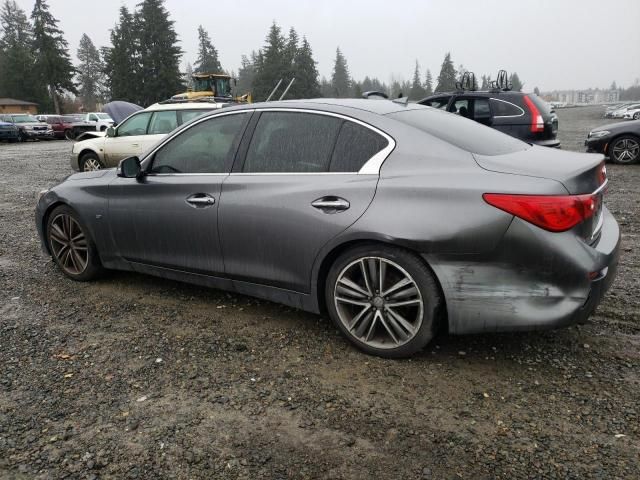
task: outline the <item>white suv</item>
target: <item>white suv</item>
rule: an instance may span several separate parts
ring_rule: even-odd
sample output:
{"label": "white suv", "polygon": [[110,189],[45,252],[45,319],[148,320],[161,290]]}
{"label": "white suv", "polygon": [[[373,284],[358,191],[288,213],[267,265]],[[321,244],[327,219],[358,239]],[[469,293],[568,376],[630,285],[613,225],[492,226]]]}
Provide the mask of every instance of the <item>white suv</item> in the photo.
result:
{"label": "white suv", "polygon": [[192,102],[190,103],[169,103],[155,104],[143,110],[136,112],[124,120],[116,127],[110,127],[104,132],[90,132],[94,138],[76,142],[73,146],[71,156],[71,167],[77,171],[88,171],[116,167],[122,159],[132,156],[139,156],[177,127],[208,111],[220,108],[226,104],[204,102],[200,103]]}

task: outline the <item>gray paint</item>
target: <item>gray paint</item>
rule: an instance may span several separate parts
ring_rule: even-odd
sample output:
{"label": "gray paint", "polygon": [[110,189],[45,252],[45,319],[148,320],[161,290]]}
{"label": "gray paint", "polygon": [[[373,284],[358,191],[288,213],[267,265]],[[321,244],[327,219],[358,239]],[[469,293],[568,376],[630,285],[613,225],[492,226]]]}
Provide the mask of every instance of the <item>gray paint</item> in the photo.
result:
{"label": "gray paint", "polygon": [[[384,115],[405,108],[389,101],[331,100],[261,104],[224,110],[263,109],[278,107],[313,109],[348,116],[376,127],[395,139],[396,145],[377,175],[347,174],[294,174],[148,175],[141,181],[117,177],[115,170],[75,174],[43,196],[36,209],[36,223],[41,236],[47,212],[58,203],[70,204],[89,228],[105,267],[131,270],[252,295],[315,312],[320,311],[319,297],[323,289],[322,275],[335,252],[356,242],[385,242],[405,247],[421,255],[433,270],[444,293],[450,330],[454,333],[547,328],[584,320],[593,310],[615,276],[620,234],[614,218],[604,209],[602,232],[591,244],[584,240],[584,226],[562,233],[549,233],[484,203],[482,193],[493,192],[560,195],[591,190],[601,157],[537,148],[498,157],[481,158]],[[326,214],[310,204],[327,194],[349,200],[349,210]],[[184,201],[188,196],[200,193],[212,195],[216,203],[205,208],[195,208]],[[588,279],[589,272],[603,272],[594,282]],[[234,162],[241,162],[245,137]]]}

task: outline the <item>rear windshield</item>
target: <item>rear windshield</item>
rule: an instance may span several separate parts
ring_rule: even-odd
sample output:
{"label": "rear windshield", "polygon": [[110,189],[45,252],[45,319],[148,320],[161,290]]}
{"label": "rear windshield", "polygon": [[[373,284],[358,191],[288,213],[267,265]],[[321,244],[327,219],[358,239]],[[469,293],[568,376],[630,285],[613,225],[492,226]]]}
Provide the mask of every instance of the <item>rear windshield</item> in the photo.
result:
{"label": "rear windshield", "polygon": [[515,138],[471,120],[452,114],[429,108],[407,110],[393,113],[388,115],[396,120],[414,127],[462,149],[475,154],[492,156],[506,154],[527,149],[530,145]]}

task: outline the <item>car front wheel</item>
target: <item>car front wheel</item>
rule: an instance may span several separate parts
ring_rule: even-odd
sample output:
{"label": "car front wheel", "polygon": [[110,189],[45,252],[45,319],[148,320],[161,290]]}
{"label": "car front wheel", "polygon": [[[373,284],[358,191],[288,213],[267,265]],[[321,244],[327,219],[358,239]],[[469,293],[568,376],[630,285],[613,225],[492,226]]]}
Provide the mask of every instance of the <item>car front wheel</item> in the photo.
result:
{"label": "car front wheel", "polygon": [[87,153],[82,156],[80,163],[81,170],[85,172],[98,170],[104,168],[104,166],[95,153]]}
{"label": "car front wheel", "polygon": [[442,301],[436,281],[432,273],[419,257],[405,250],[384,245],[366,245],[345,252],[336,259],[328,274],[325,290],[326,303],[330,316],[342,333],[355,345],[366,353],[389,358],[399,358],[409,356],[424,348],[434,336],[438,324]]}
{"label": "car front wheel", "polygon": [[80,220],[75,211],[66,206],[59,206],[54,209],[49,216],[47,223],[47,240],[50,252],[55,262],[65,275],[77,281],[87,281],[96,277],[102,269],[98,256],[96,247],[89,235],[87,230]]}
{"label": "car front wheel", "polygon": [[640,156],[640,139],[632,136],[622,136],[613,141],[609,148],[609,154],[610,158],[614,163],[621,164],[632,164],[637,162]]}

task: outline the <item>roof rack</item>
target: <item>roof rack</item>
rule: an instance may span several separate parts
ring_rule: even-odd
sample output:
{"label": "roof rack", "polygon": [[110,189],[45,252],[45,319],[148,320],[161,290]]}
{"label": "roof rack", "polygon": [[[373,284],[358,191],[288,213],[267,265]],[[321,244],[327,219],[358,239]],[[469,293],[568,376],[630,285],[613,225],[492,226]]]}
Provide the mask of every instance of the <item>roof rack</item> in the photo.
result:
{"label": "roof rack", "polygon": [[512,82],[509,81],[509,78],[506,70],[500,69],[498,73],[497,77],[495,81],[491,81],[490,87],[490,91],[495,92],[505,91],[509,91],[513,88]]}
{"label": "roof rack", "polygon": [[371,98],[376,99],[387,99],[389,98],[387,94],[381,91],[367,91],[363,93],[362,94],[362,98],[367,99]]}
{"label": "roof rack", "polygon": [[234,98],[228,97],[211,97],[202,97],[193,99],[179,98],[171,98],[157,103],[162,105],[167,104],[173,104],[196,103],[232,103]]}
{"label": "roof rack", "polygon": [[462,76],[460,81],[456,82],[456,88],[458,92],[470,91],[474,91],[478,90],[476,78],[474,72],[465,71]]}

